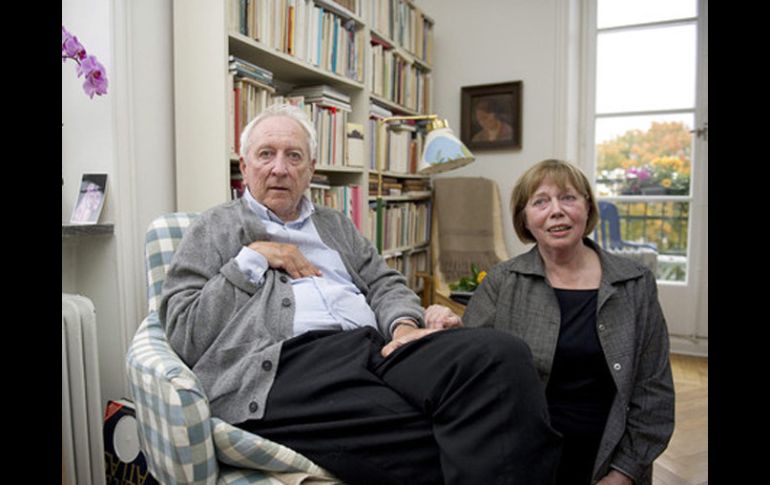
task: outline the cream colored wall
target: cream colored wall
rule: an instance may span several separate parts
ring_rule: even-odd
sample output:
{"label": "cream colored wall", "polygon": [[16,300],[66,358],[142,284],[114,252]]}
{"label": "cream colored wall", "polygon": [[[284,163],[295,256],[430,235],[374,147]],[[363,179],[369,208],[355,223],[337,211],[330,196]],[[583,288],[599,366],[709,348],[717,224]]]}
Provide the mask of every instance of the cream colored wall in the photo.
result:
{"label": "cream colored wall", "polygon": [[85,295],[93,301],[96,314],[102,396],[104,401],[126,396],[124,355],[129,340],[146,312],[143,254],[144,231],[151,219],[161,213],[174,210],[175,202],[171,46],[171,0],[62,0],[62,24],[104,65],[109,83],[108,94],[89,99],[82,90],[82,79],[77,78],[75,65],[70,60],[62,65],[62,222],[68,222],[77,195],[81,174],[89,172],[108,173],[107,198],[100,222],[115,223],[115,235],[92,238],[67,238],[62,240],[62,291]]}
{"label": "cream colored wall", "polygon": [[464,176],[482,176],[496,180],[499,184],[503,207],[503,224],[507,248],[512,257],[529,248],[520,242],[513,231],[508,203],[514,181],[530,166],[544,158],[567,157],[576,150],[569,146],[568,118],[575,115],[569,108],[566,92],[566,78],[570,64],[567,59],[567,21],[571,0],[479,0],[471,2],[432,0],[419,0],[418,4],[435,20],[434,105],[436,113],[448,119],[455,133],[460,134],[461,87],[523,80],[522,150],[475,151],[476,162],[461,169],[442,175],[447,177]]}

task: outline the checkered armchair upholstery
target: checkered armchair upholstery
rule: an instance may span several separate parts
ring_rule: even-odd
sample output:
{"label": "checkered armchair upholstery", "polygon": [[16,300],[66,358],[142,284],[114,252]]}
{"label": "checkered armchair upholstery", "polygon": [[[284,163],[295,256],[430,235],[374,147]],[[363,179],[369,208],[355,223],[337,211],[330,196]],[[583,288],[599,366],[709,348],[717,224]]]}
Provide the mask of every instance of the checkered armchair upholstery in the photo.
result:
{"label": "checkered armchair upholstery", "polygon": [[163,484],[316,484],[339,483],[333,476],[295,451],[235,427],[211,415],[207,398],[197,377],[174,352],[168,343],[157,314],[163,282],[175,250],[182,237],[183,232],[198,216],[194,213],[174,213],[160,217],[151,223],[146,234],[146,255],[149,313],[136,332],[127,354],[127,368],[130,390],[136,409],[141,449],[144,453],[151,473]]}

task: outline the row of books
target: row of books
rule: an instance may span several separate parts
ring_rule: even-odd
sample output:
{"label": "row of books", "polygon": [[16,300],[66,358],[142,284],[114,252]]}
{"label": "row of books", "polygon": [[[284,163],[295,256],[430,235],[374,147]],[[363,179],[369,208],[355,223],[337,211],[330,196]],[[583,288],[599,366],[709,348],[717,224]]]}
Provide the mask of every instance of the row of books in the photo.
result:
{"label": "row of books", "polygon": [[[234,71],[231,75],[233,86],[230,107],[231,125],[233,129],[230,147],[232,153],[240,153],[240,135],[247,123],[271,104],[277,102],[287,102],[305,109],[315,126],[318,136],[317,167],[362,167],[364,163],[364,152],[366,143],[363,125],[349,122],[348,118],[351,110],[350,96],[328,85],[320,85],[294,88],[290,93],[276,94],[274,88],[252,79],[239,77]],[[378,123],[377,119],[391,115],[390,111],[375,104],[370,104],[369,130],[371,134],[368,144],[370,159],[370,169],[374,170],[407,173],[416,173],[424,142],[424,132],[411,123]]]}
{"label": "row of books", "polygon": [[370,156],[370,170],[376,170],[412,174],[417,173],[418,166],[425,139],[425,132],[414,125],[405,122],[399,124],[378,122],[376,117],[369,120],[370,134],[372,134],[369,144]]}
{"label": "row of books", "polygon": [[337,186],[321,183],[311,182],[309,198],[313,203],[338,210],[348,216],[360,232],[362,231],[361,196],[360,185],[353,185]]}
{"label": "row of books", "polygon": [[295,57],[308,63],[334,73],[362,82],[364,78],[364,50],[365,46],[364,31],[356,26],[353,20],[344,18],[310,0],[229,0],[229,30],[245,35],[262,43],[266,46]]}
{"label": "row of books", "polygon": [[422,279],[417,277],[418,273],[430,273],[430,261],[428,248],[418,251],[412,251],[403,253],[391,254],[385,256],[386,265],[400,272],[406,277],[408,285],[417,293],[423,291],[424,287],[424,283]]}
{"label": "row of books", "polygon": [[383,204],[379,201],[371,201],[369,205],[369,218],[371,222],[367,236],[378,248],[380,252],[427,244],[430,238],[430,224],[431,206],[430,201],[422,202],[399,202]]}
{"label": "row of books", "polygon": [[371,47],[372,68],[366,79],[369,89],[374,93],[393,102],[419,112],[431,112],[431,103],[432,77],[431,73],[420,68],[403,57],[396,51],[381,43],[375,43]]}
{"label": "row of books", "polygon": [[371,0],[371,7],[368,13],[368,23],[372,29],[390,38],[398,45],[413,54],[418,58],[430,64],[432,59],[433,49],[433,22],[410,2],[402,0]]}
{"label": "row of books", "polygon": [[230,97],[230,123],[234,128],[233,135],[230,141],[230,148],[232,153],[239,153],[240,149],[240,134],[250,120],[263,111],[273,102],[273,96],[275,89],[252,79],[239,77],[231,72],[230,77],[232,85],[232,93]]}
{"label": "row of books", "polygon": [[370,172],[368,181],[369,193],[370,196],[399,196],[403,195],[412,196],[431,196],[431,191],[429,179],[403,179],[387,176],[380,177],[376,174]]}
{"label": "row of books", "polygon": [[[328,166],[333,167],[350,166],[363,167],[363,126],[357,123],[348,128],[348,115],[351,110],[350,97],[328,85],[298,87],[286,94],[276,94],[274,88],[248,78],[243,78],[231,72],[232,92],[230,100],[230,124],[233,128],[230,144],[231,153],[240,153],[240,136],[247,123],[271,104],[278,102],[285,102],[296,105],[304,109],[314,124],[318,137],[317,166]],[[350,132],[353,148],[352,156],[348,156],[348,132]]]}

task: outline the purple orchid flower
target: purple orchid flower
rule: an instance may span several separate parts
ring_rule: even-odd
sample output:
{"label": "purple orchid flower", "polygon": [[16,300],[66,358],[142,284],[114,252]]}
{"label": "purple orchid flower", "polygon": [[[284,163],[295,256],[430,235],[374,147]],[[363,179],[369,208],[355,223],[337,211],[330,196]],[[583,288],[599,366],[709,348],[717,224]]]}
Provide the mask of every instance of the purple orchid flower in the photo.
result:
{"label": "purple orchid flower", "polygon": [[108,82],[104,74],[105,70],[103,66],[94,56],[88,55],[81,63],[78,67],[78,77],[85,73],[85,81],[83,85],[84,90],[92,99],[94,94],[102,95],[107,93]]}
{"label": "purple orchid flower", "polygon": [[85,81],[83,85],[83,89],[88,96],[92,99],[94,94],[101,95],[106,94],[108,83],[104,66],[97,60],[95,56],[88,55],[85,49],[74,34],[73,36],[62,24],[62,61],[64,62],[68,59],[72,59],[78,64],[77,71],[77,77],[85,75]]}

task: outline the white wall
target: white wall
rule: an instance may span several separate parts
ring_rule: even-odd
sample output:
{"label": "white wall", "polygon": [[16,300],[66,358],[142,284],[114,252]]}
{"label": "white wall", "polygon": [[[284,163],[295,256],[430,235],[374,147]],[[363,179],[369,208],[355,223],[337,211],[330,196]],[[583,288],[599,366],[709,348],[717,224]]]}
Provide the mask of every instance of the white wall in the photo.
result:
{"label": "white wall", "polygon": [[126,396],[124,356],[128,341],[146,312],[143,255],[144,232],[150,220],[161,213],[175,210],[171,46],[171,0],[62,0],[62,24],[79,39],[89,53],[95,55],[105,67],[109,83],[108,94],[89,99],[82,90],[82,79],[77,79],[75,63],[68,61],[62,65],[62,223],[67,222],[76,198],[82,173],[99,172],[108,174],[106,201],[100,221],[115,223],[115,235],[92,238],[67,238],[62,240],[62,292],[83,294],[94,301],[98,330],[101,385],[103,401]]}
{"label": "white wall", "polygon": [[440,0],[419,0],[418,5],[435,20],[434,45],[434,107],[436,113],[448,120],[458,137],[460,132],[461,87],[523,80],[522,119],[522,150],[475,151],[476,162],[458,170],[441,175],[446,177],[467,176],[482,176],[498,181],[502,200],[504,233],[509,255],[516,256],[531,246],[520,243],[513,230],[509,202],[514,182],[527,168],[546,158],[569,158],[576,149],[570,145],[567,119],[574,114],[566,100],[568,66],[567,53],[567,20],[570,0],[480,0],[464,2],[448,2]]}

